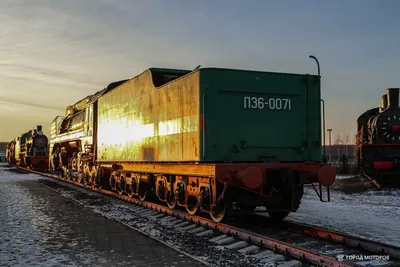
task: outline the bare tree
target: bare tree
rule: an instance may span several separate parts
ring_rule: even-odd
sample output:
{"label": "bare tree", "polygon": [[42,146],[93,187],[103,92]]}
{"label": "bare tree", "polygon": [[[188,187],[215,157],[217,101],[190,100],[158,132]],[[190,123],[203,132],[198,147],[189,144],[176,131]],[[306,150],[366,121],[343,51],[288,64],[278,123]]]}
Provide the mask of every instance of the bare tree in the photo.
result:
{"label": "bare tree", "polygon": [[340,146],[342,143],[342,138],[339,133],[336,133],[335,137],[334,138],[334,142],[333,142],[335,146],[336,146],[338,150],[337,159],[340,159],[341,152],[340,150]]}
{"label": "bare tree", "polygon": [[345,150],[345,153],[344,153],[346,156],[347,158],[348,154],[348,147],[350,139],[348,133],[346,133],[343,138],[343,142],[345,147],[344,146]]}
{"label": "bare tree", "polygon": [[[355,134],[353,134],[352,143],[353,146],[356,146],[357,139],[357,135]],[[356,158],[357,156],[357,149],[353,149],[353,157]]]}
{"label": "bare tree", "polygon": [[334,145],[340,145],[342,142],[342,138],[340,134],[338,133],[337,132],[334,138]]}
{"label": "bare tree", "polygon": [[355,145],[357,141],[357,134],[353,134],[352,137],[352,144]]}

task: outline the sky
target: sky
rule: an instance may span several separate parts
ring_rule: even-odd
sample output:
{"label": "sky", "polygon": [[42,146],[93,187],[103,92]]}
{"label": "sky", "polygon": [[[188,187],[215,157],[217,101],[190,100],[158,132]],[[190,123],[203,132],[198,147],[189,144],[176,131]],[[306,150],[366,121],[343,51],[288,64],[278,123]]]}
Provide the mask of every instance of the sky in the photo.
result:
{"label": "sky", "polygon": [[307,56],[314,55],[320,60],[322,81],[322,95],[326,104],[326,127],[333,129],[332,140],[336,134],[349,135],[350,142],[355,134],[357,117],[366,110],[380,105],[380,99],[388,87],[400,87],[400,54],[398,49],[400,42],[400,1],[392,0],[373,1],[367,0],[298,1],[294,0],[211,1],[157,0],[138,1],[122,0],[53,0],[1,0],[0,5],[0,141],[9,141],[37,125],[42,125],[47,135],[51,122],[57,115],[65,115],[65,107],[103,88],[113,81],[134,77],[149,67],[159,67],[192,69],[199,65],[203,67],[221,67],[280,72],[317,74],[316,63]]}

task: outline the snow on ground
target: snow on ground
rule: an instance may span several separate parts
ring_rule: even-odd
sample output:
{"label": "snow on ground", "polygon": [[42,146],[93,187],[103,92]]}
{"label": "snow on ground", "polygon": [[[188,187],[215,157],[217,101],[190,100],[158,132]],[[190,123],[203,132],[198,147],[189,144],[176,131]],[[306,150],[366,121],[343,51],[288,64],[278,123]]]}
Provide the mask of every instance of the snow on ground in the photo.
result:
{"label": "snow on ground", "polygon": [[[312,188],[306,188],[299,210],[295,213],[290,214],[286,220],[309,224],[374,240],[400,246],[400,190],[389,189],[378,191],[374,190],[360,193],[345,193],[333,190],[331,192],[331,203],[322,203]],[[100,199],[79,199],[74,191],[60,189],[60,193],[67,197],[76,199],[92,210],[106,217],[116,219],[134,227],[154,238],[161,240],[177,248],[211,262],[218,262],[225,252],[218,253],[218,247],[211,248],[210,243],[193,240],[193,235],[178,234],[172,227],[167,232],[164,226],[148,217],[144,218],[141,214],[134,211],[134,206],[109,199],[103,203]],[[21,174],[11,172],[6,165],[0,163],[0,184],[5,181],[15,179],[20,179]],[[231,259],[224,262],[219,266],[232,266],[239,262],[237,258],[231,255]],[[33,174],[25,174],[23,179],[34,180],[43,179],[43,177]],[[7,168],[7,176],[1,175]],[[95,196],[99,194],[92,192],[87,194]]]}
{"label": "snow on ground", "polygon": [[[105,201],[100,201],[105,197],[95,192],[91,192],[81,188],[73,187],[75,191],[66,191],[62,188],[56,189],[64,196],[79,201],[81,205],[92,210],[97,213],[111,219],[119,221],[155,239],[179,250],[194,256],[199,259],[215,266],[268,266],[269,265],[249,256],[239,254],[235,251],[231,251],[221,246],[215,245],[207,240],[211,237],[195,238],[193,234],[182,232],[172,225],[169,225],[169,221],[164,222],[158,218],[155,218],[150,215],[142,215],[143,211],[137,210],[137,206],[132,204],[123,202],[115,199],[105,198]],[[86,195],[79,198],[80,192]],[[63,184],[63,186],[68,186],[69,189],[73,186]],[[275,266],[273,261],[270,266]],[[98,201],[95,197],[99,197]],[[143,210],[148,212],[149,210]]]}
{"label": "snow on ground", "polygon": [[338,231],[353,235],[367,238],[395,245],[400,247],[400,190],[396,189],[388,189],[380,191],[375,190],[358,193],[346,194],[339,191],[331,190],[331,202],[325,203],[320,202],[318,197],[312,188],[306,188],[299,210],[295,213],[290,214],[286,219],[290,221],[305,223]]}
{"label": "snow on ground", "polygon": [[[143,236],[116,222],[97,215],[33,181],[37,181],[44,178],[38,175],[24,173],[14,168],[9,168],[4,164],[0,164],[0,266],[7,266],[155,266],[200,266],[201,264],[186,256],[162,245],[152,239]],[[128,214],[121,218],[128,220],[134,218]],[[102,195],[96,202],[105,201]],[[70,192],[66,189],[65,195]]]}
{"label": "snow on ground", "polygon": [[[103,257],[91,250],[84,253],[75,253],[75,259],[71,258],[76,249],[80,247],[71,237],[71,233],[61,236],[59,235],[68,232],[64,229],[54,232],[52,226],[52,219],[47,216],[47,202],[38,196],[34,197],[22,183],[28,180],[41,181],[48,181],[61,185],[52,187],[65,197],[79,202],[84,211],[88,209],[107,218],[119,221],[157,240],[186,254],[193,255],[204,262],[208,262],[216,266],[267,266],[258,259],[240,255],[235,251],[221,250],[220,246],[211,244],[207,238],[194,238],[194,234],[184,233],[167,223],[150,216],[142,215],[143,211],[135,211],[137,206],[117,200],[108,198],[95,192],[91,192],[78,187],[60,182],[34,174],[26,174],[14,168],[10,168],[0,163],[0,192],[3,197],[0,201],[0,224],[0,248],[4,253],[5,258],[0,258],[0,262],[12,262],[30,266],[34,265],[49,266],[68,264],[77,263],[84,265],[90,263],[84,261],[91,258],[91,262],[101,263]],[[58,242],[51,241],[54,249],[50,250],[46,245],[48,235],[50,240],[53,235],[62,240]],[[68,251],[55,247],[64,240],[68,240]],[[28,257],[21,260],[21,255],[31,255]],[[72,215],[68,220],[77,220]],[[58,219],[63,222],[64,216]],[[41,241],[45,236],[45,240],[42,245]],[[43,202],[38,204],[38,199]],[[40,223],[31,223],[35,221]],[[180,264],[171,264],[177,266]],[[133,266],[130,262],[129,266]]]}
{"label": "snow on ground", "polygon": [[351,178],[356,176],[358,175],[336,175],[336,180],[341,180]]}
{"label": "snow on ground", "polygon": [[23,178],[25,180],[37,180],[41,177],[40,176],[32,173],[24,174],[27,173],[20,170],[19,170],[14,167],[8,165],[8,163],[2,162],[0,162],[0,183],[8,182],[10,181],[17,180],[21,180],[21,173],[24,173]]}
{"label": "snow on ground", "polygon": [[[48,266],[69,260],[65,255],[48,250],[45,245],[41,246],[36,245],[42,238],[42,230],[45,224],[50,225],[52,219],[46,215],[44,210],[39,210],[31,209],[31,203],[35,201],[29,192],[21,186],[15,184],[10,182],[17,180],[21,180],[21,174],[8,171],[16,168],[9,168],[6,164],[1,164],[0,169],[0,192],[2,195],[0,217],[1,226],[0,231],[0,251],[3,252],[1,260],[9,263],[16,262],[22,263],[30,266],[37,265],[37,261],[41,261],[43,259],[47,259]],[[34,174],[24,175],[24,180],[36,180],[40,177]],[[21,254],[30,256],[23,259],[18,259]]]}

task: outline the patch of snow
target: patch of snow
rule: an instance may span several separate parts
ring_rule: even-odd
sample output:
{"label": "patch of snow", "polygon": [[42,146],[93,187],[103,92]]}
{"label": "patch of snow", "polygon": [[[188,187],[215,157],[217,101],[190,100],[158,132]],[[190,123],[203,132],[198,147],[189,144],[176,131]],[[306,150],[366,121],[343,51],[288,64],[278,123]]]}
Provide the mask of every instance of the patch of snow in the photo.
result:
{"label": "patch of snow", "polygon": [[336,175],[336,180],[340,180],[347,179],[358,176],[356,175]]}
{"label": "patch of snow", "polygon": [[400,229],[399,225],[400,217],[400,190],[391,189],[376,191],[367,191],[362,193],[346,194],[339,191],[331,191],[331,202],[327,203],[320,202],[318,197],[312,189],[306,189],[298,211],[290,214],[286,219],[290,221],[304,223],[322,227],[349,234],[395,245],[400,247]]}
{"label": "patch of snow", "polygon": [[[148,209],[143,210],[139,210],[136,205],[105,197],[95,192],[91,192],[81,188],[77,188],[72,185],[61,184],[69,188],[73,188],[75,193],[69,191],[65,192],[61,189],[56,189],[63,195],[77,201],[84,207],[89,209],[108,218],[113,219],[130,226],[135,229],[178,250],[194,256],[198,259],[216,266],[265,266],[265,263],[248,255],[243,255],[234,250],[230,250],[223,246],[219,246],[208,241],[209,237],[196,237],[195,235],[180,231],[173,226],[163,222],[163,220],[153,218],[152,215],[144,215],[140,214],[149,211]],[[93,200],[94,195],[101,199],[107,199],[106,203],[97,202]],[[82,197],[82,199],[77,197],[80,193],[85,193],[89,198]]]}

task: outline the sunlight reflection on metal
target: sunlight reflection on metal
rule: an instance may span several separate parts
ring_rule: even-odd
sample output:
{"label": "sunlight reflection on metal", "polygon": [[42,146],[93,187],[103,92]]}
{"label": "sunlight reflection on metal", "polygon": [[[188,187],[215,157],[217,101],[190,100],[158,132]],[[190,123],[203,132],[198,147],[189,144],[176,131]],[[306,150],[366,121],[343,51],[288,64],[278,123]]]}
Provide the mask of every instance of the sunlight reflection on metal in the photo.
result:
{"label": "sunlight reflection on metal", "polygon": [[198,131],[198,123],[189,123],[194,120],[195,116],[189,116],[181,118],[158,122],[158,132],[154,123],[144,124],[139,120],[128,120],[125,118],[114,121],[103,121],[99,122],[99,140],[101,144],[108,145],[116,144],[121,145],[127,140],[136,143],[142,142],[147,138],[151,137],[172,135],[182,133]]}

